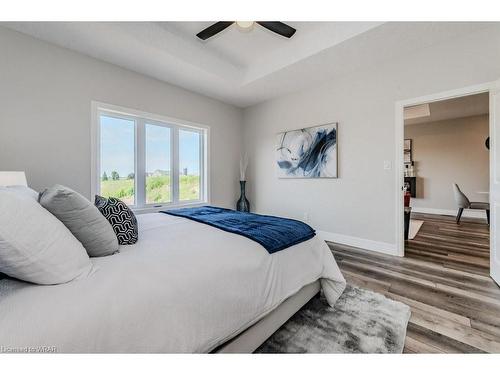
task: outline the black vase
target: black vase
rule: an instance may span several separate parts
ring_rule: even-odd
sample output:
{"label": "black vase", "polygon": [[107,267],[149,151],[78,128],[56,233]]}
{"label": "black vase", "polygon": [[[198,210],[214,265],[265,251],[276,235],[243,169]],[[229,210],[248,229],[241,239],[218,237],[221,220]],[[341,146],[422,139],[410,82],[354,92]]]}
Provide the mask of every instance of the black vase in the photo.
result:
{"label": "black vase", "polygon": [[240,181],[240,191],[241,189],[240,197],[236,204],[236,207],[237,211],[248,212],[250,211],[250,207],[249,202],[245,195],[245,189],[246,181]]}

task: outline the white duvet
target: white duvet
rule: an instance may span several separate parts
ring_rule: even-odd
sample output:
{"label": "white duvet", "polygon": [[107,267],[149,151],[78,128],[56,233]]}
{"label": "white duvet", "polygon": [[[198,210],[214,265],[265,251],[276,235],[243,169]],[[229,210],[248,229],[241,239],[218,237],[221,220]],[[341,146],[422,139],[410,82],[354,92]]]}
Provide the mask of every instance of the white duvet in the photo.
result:
{"label": "white duvet", "polygon": [[53,350],[60,352],[209,352],[254,323],[304,286],[319,279],[329,303],[333,305],[345,287],[345,281],[327,245],[317,237],[271,255],[261,245],[246,238],[186,219],[158,213],[139,215],[139,240],[136,245],[122,246],[119,253],[108,257],[92,258],[95,270],[89,277],[62,285],[42,286],[10,280],[0,280],[0,347],[1,351],[28,350]]}

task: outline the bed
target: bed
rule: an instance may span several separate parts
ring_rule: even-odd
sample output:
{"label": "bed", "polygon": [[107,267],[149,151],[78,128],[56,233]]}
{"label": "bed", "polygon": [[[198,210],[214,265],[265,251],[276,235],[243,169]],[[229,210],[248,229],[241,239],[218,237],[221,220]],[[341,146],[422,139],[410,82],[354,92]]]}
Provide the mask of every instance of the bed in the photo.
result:
{"label": "bed", "polygon": [[138,215],[140,238],[136,245],[122,246],[118,254],[92,259],[94,270],[91,276],[64,284],[48,286],[35,285],[10,279],[0,280],[0,345],[6,348],[51,348],[55,351],[69,353],[196,353],[219,352],[252,352],[295,312],[322,288],[329,303],[333,304],[345,289],[345,281],[328,247],[318,236],[271,255],[261,245],[244,237],[184,218],[157,213]]}

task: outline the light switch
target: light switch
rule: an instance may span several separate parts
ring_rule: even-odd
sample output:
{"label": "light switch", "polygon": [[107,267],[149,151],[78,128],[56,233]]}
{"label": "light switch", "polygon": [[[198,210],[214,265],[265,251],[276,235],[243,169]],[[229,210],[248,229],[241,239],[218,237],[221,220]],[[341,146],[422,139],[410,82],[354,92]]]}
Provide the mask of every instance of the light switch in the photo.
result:
{"label": "light switch", "polygon": [[385,160],[383,166],[384,166],[384,170],[390,170],[391,168],[391,161],[387,160]]}

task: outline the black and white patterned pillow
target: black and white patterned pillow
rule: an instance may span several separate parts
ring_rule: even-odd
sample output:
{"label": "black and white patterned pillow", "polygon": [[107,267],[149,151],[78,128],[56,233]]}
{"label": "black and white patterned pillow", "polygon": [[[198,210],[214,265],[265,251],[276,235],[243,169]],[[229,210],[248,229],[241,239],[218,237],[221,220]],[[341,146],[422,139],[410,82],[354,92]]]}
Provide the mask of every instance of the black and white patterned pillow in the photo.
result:
{"label": "black and white patterned pillow", "polygon": [[128,245],[135,244],[138,239],[138,226],[136,217],[129,207],[123,202],[116,198],[106,198],[96,195],[95,198],[95,205],[106,219],[110,222],[117,237],[120,245]]}

